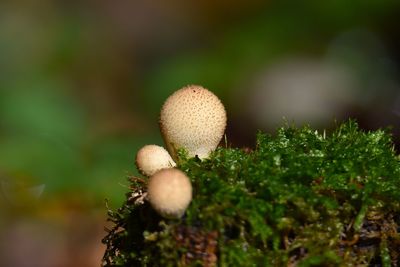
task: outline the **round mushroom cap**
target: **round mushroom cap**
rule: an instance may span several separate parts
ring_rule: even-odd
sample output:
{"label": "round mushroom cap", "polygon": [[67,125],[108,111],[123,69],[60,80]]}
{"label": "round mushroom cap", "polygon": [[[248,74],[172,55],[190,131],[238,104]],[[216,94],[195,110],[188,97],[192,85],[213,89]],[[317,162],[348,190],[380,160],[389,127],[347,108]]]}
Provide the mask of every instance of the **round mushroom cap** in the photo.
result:
{"label": "round mushroom cap", "polygon": [[192,197],[192,186],[190,181],[184,172],[174,168],[164,169],[157,172],[149,178],[147,197],[153,208],[162,216],[166,218],[180,218],[184,213],[191,201]]}
{"label": "round mushroom cap", "polygon": [[150,176],[162,169],[167,168],[171,168],[177,165],[173,160],[169,154],[163,147],[156,145],[146,145],[139,150],[136,156],[136,165],[139,171],[146,176]]}
{"label": "round mushroom cap", "polygon": [[173,93],[165,102],[161,110],[160,119],[160,127],[166,146],[172,157],[176,159],[176,153],[178,149],[183,148],[187,151],[190,157],[197,156],[202,159],[207,157],[211,152],[215,150],[221,140],[225,130],[226,126],[227,117],[225,109],[219,98],[207,89],[197,85],[189,85]]}

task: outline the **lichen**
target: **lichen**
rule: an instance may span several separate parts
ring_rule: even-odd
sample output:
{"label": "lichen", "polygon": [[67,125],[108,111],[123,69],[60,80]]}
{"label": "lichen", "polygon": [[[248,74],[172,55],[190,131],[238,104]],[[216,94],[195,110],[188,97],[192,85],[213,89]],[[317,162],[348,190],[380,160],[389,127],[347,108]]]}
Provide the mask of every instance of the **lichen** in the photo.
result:
{"label": "lichen", "polygon": [[129,177],[131,189],[123,206],[116,211],[109,210],[109,220],[115,224],[102,241],[107,247],[103,260],[103,266],[340,266],[399,266],[400,260],[400,162],[393,145],[391,135],[385,130],[366,132],[360,129],[355,121],[348,121],[329,134],[316,132],[307,126],[300,128],[286,125],[278,130],[274,137],[259,131],[255,148],[251,151],[235,148],[218,148],[208,159],[188,158],[184,151],[180,151],[177,166],[190,177],[193,187],[193,199],[184,217],[178,220],[165,220],[153,211],[144,196],[147,178]]}

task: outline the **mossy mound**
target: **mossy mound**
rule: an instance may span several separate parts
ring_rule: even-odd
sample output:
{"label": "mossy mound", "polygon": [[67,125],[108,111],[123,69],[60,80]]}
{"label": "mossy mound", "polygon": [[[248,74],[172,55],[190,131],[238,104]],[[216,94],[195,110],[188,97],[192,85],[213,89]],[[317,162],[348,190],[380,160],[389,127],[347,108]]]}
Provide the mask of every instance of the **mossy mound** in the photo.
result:
{"label": "mossy mound", "polygon": [[340,125],[332,134],[319,133],[308,127],[298,128],[287,126],[278,130],[276,137],[259,132],[255,150],[245,150],[233,148],[218,148],[209,159],[201,161],[197,158],[188,159],[182,152],[177,166],[191,178],[194,191],[194,197],[184,217],[179,220],[167,220],[158,216],[142,196],[146,189],[146,178],[130,177],[132,191],[128,193],[126,202],[117,212],[109,211],[109,217],[115,224],[103,241],[108,246],[103,261],[103,266],[400,266],[400,162],[393,146],[390,134],[382,130],[367,132],[361,131],[353,120]]}

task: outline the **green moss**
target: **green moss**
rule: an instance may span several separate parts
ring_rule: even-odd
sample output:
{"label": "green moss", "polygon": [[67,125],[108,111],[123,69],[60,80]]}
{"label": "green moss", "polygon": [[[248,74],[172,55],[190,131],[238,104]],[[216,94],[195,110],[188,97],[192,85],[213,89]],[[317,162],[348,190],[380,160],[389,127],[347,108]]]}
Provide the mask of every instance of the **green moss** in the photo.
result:
{"label": "green moss", "polygon": [[182,151],[177,166],[191,177],[195,197],[181,220],[165,220],[158,216],[145,201],[140,201],[140,197],[146,189],[146,179],[130,177],[132,192],[127,193],[127,201],[117,212],[109,211],[109,217],[115,224],[103,241],[107,246],[103,266],[300,266],[373,266],[396,266],[400,264],[400,161],[394,150],[390,135],[385,131],[363,132],[354,121],[349,121],[330,134],[320,133],[308,127],[298,128],[287,126],[278,130],[276,137],[258,132],[256,148],[250,152],[234,148],[218,148],[209,159],[201,161],[196,158],[188,159]]}

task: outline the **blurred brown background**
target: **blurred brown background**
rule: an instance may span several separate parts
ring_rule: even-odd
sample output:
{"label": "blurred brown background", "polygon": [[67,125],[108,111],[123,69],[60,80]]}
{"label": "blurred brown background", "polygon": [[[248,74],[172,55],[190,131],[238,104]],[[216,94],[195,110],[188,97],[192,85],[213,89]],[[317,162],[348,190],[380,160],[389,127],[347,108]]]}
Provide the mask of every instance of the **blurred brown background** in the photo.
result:
{"label": "blurred brown background", "polygon": [[127,190],[126,174],[136,174],[134,159],[136,151],[145,144],[162,144],[157,122],[159,110],[164,100],[174,91],[187,84],[200,84],[216,93],[226,105],[229,120],[227,134],[228,142],[233,146],[253,146],[257,129],[272,132],[285,121],[299,125],[307,123],[318,129],[329,129],[335,126],[335,122],[355,117],[364,129],[392,126],[395,141],[399,141],[400,91],[399,75],[400,53],[400,1],[347,1],[343,0],[311,1],[209,1],[185,1],[181,0],[159,1],[49,1],[15,0],[0,2],[0,266],[15,267],[80,267],[99,266],[104,249],[100,241],[104,234],[103,227],[107,225],[104,199],[109,199],[109,204],[113,209],[121,205]]}

